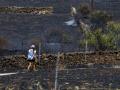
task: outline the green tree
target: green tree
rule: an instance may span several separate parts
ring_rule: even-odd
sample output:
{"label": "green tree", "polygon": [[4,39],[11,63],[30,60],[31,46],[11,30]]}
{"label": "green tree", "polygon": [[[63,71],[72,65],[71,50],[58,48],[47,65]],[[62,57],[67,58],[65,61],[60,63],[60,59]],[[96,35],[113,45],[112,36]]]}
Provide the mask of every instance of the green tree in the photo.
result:
{"label": "green tree", "polygon": [[[106,32],[102,32],[102,29],[97,29],[94,31],[90,31],[90,30],[85,33],[84,31],[84,33],[86,37],[85,39],[80,41],[82,45],[85,45],[86,39],[87,41],[89,46],[94,46],[97,51],[102,50],[102,51],[106,50],[110,49],[108,50],[112,49],[116,49],[118,46],[118,41],[120,41],[120,23],[108,23],[107,25]],[[117,46],[116,44],[117,42]]]}
{"label": "green tree", "polygon": [[102,29],[96,29],[98,30],[94,30],[96,31],[92,33],[95,35],[96,41],[96,50],[102,50],[103,51],[109,49],[114,49],[115,47],[114,39],[115,39],[113,34],[109,31],[106,33],[102,32]]}
{"label": "green tree", "polygon": [[116,45],[116,49],[120,46],[118,44],[120,40],[120,23],[114,22],[108,22],[107,26],[107,30],[110,31],[110,32],[114,37],[115,40],[114,41]]}

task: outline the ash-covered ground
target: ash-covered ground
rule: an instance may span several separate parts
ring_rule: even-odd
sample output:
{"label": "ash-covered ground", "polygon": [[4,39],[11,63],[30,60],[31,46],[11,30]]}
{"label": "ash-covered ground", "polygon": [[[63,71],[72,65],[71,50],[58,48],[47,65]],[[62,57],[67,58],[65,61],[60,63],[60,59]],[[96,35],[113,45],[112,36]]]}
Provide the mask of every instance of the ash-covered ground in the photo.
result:
{"label": "ash-covered ground", "polygon": [[[107,54],[103,53],[100,54],[99,58],[103,57],[102,58],[102,59],[96,61],[96,63],[91,63],[90,59],[87,61],[86,62],[88,63],[83,62],[83,60],[81,56],[83,56],[83,54],[82,53],[62,54],[62,55],[59,61],[58,66],[59,66],[58,73],[57,84],[58,82],[57,88],[58,86],[57,90],[84,90],[110,90],[108,89],[114,90],[118,90],[120,87],[120,77],[119,60],[119,52],[117,53],[108,53],[107,51]],[[28,63],[25,56],[23,55],[20,56],[11,56],[1,57],[0,64],[0,72],[1,70],[0,77],[0,90],[54,90],[55,84],[55,74],[57,57],[53,55],[47,55],[47,59],[44,59],[44,57],[42,57],[40,63],[38,64],[37,62],[37,67],[38,71],[28,71],[26,70]],[[3,73],[10,73],[12,72],[16,72],[16,74],[10,75],[6,75],[2,76]],[[95,53],[91,54],[86,54],[89,59],[91,55],[95,56]],[[118,56],[118,57],[114,58],[114,60],[110,61],[115,55]],[[69,63],[67,60],[69,57]],[[105,58],[104,60],[104,57],[107,57],[107,59]],[[94,58],[93,57],[94,60],[93,61],[97,59]],[[103,62],[104,62],[104,64],[100,63]],[[75,59],[78,58],[80,59]],[[63,57],[64,55],[64,59]]]}

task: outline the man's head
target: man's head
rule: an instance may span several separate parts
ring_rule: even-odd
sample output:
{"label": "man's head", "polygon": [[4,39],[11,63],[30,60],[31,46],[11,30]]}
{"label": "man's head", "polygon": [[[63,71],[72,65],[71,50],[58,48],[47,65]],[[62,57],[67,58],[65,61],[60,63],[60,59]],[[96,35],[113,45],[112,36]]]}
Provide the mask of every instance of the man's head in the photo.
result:
{"label": "man's head", "polygon": [[32,45],[29,47],[34,48],[35,48],[35,45]]}

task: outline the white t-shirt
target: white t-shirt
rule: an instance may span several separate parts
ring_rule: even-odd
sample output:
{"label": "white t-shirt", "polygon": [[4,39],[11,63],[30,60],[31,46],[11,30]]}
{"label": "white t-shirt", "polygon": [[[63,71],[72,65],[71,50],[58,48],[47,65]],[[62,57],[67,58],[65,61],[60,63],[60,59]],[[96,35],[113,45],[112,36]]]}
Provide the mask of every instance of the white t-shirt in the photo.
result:
{"label": "white t-shirt", "polygon": [[31,60],[35,58],[36,56],[36,50],[30,49],[28,51],[28,60]]}

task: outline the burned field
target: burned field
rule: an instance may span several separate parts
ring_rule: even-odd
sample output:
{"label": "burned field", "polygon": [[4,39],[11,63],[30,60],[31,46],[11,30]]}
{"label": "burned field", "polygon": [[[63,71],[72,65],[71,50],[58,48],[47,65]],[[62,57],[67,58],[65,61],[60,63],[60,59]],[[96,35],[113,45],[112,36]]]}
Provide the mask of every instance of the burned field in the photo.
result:
{"label": "burned field", "polygon": [[[110,68],[102,69],[94,69],[88,68],[90,69],[80,69],[64,71],[59,71],[58,82],[58,88],[62,88],[59,90],[63,90],[65,88],[72,88],[68,90],[76,90],[75,87],[76,86],[80,87],[78,88],[83,88],[83,87],[87,88],[84,90],[94,90],[91,88],[95,88],[95,90],[99,90],[99,88],[104,88],[101,90],[108,90],[108,88],[111,88],[111,90],[116,90],[116,88],[120,88],[120,79],[119,81],[120,75],[119,77],[120,70],[118,69],[108,69]],[[40,70],[42,71],[32,72],[24,73],[20,73],[16,75],[6,76],[0,77],[1,82],[1,90],[4,90],[7,86],[7,88],[14,88],[11,90],[31,90],[30,87],[33,90],[37,90],[36,88],[38,87],[37,84],[40,83],[39,87],[44,88],[41,90],[49,90],[50,88],[54,88],[54,84],[55,76],[54,78],[55,73],[53,69],[51,72],[52,73],[47,72],[47,70]],[[40,90],[42,89],[37,89]],[[50,74],[50,76],[48,75]],[[10,89],[6,89],[8,90]]]}
{"label": "burned field", "polygon": [[[120,78],[119,72],[120,74],[119,63],[119,52],[102,52],[98,54],[98,53],[87,54],[87,58],[86,61],[82,61],[84,60],[84,54],[82,53],[76,53],[62,54],[58,64],[59,68],[58,73],[58,90],[63,90],[67,88],[69,90],[76,90],[76,88],[80,88],[78,90],[83,88],[86,90],[107,90],[110,88],[111,90],[115,90],[118,88],[120,88],[120,82],[119,78]],[[55,79],[55,75],[56,63],[57,57],[54,55],[48,55],[47,54],[46,59],[43,55],[40,62],[40,64],[38,64],[37,63],[38,71],[26,71],[26,68],[28,63],[25,56],[16,56],[2,57],[0,61],[0,71],[4,73],[16,72],[16,74],[7,76],[0,76],[0,86],[1,90],[7,89],[8,90],[10,89],[15,90],[49,90],[50,88],[54,88]],[[99,60],[96,59],[98,58]]]}

